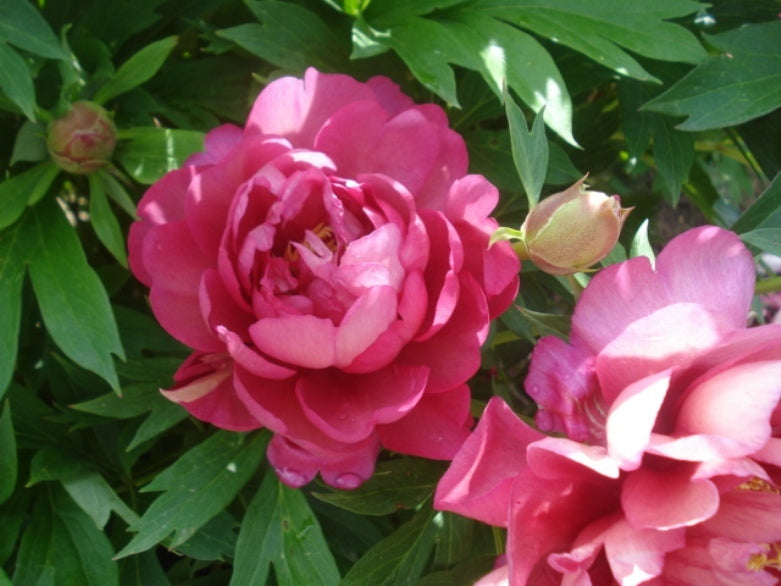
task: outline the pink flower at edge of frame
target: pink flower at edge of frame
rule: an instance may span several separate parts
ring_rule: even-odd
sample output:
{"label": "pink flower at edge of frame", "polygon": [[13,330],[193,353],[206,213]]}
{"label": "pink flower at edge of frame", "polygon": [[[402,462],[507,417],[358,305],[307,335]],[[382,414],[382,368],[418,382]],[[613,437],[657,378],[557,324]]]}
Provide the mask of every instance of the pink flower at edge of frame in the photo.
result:
{"label": "pink flower at edge of frame", "polygon": [[204,150],[151,186],[138,205],[139,218],[129,230],[129,255],[132,272],[149,287],[151,308],[166,331],[195,350],[164,394],[197,417],[228,429],[243,430],[266,427],[276,433],[268,456],[284,481],[294,486],[310,481],[318,472],[331,485],[352,489],[369,477],[380,447],[423,457],[449,460],[464,441],[472,424],[466,382],[478,368],[489,321],[509,306],[517,293],[519,262],[509,246],[487,246],[497,222],[488,215],[498,202],[498,191],[484,177],[466,174],[467,154],[462,138],[449,127],[445,113],[435,105],[415,105],[389,79],[376,77],[363,84],[345,75],[322,74],[310,68],[302,79],[283,78],[268,84],[256,101],[245,128],[225,124],[207,133]]}
{"label": "pink flower at edge of frame", "polygon": [[[570,345],[553,338],[542,339],[533,357],[526,388],[545,408],[536,419],[548,429],[574,434],[573,439],[538,436],[496,398],[492,399],[473,434],[468,438],[438,485],[435,506],[508,528],[506,583],[513,584],[671,584],[776,584],[781,573],[781,413],[781,326],[772,324],[746,329],[745,320],[753,289],[753,265],[749,254],[733,234],[709,226],[691,231],[672,241],[661,255],[655,273],[638,261],[623,262],[593,278],[576,309],[580,327],[608,318],[608,304],[596,295],[615,291],[628,302],[632,290],[639,295],[640,310],[617,303],[617,324],[599,326],[613,337],[582,339],[574,328]],[[726,266],[724,258],[733,263],[739,282],[714,293]],[[640,291],[650,291],[662,297],[655,299]],[[572,359],[563,366],[557,355]],[[687,319],[703,326],[699,332]]]}

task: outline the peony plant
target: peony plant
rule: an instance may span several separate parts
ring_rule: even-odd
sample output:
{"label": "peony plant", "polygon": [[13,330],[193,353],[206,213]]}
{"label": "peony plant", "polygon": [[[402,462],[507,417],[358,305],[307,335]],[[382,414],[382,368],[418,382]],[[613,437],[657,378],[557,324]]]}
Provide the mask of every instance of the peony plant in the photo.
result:
{"label": "peony plant", "polygon": [[542,338],[533,353],[525,390],[538,402],[537,430],[522,422],[499,397],[491,399],[473,435],[465,443],[438,485],[434,506],[509,529],[506,559],[482,583],[539,584],[777,584],[781,546],[781,328],[778,323],[746,328],[755,277],[752,255],[733,233],[711,226],[690,230],[669,242],[653,266],[645,256],[607,267],[592,279],[576,306],[569,344],[555,337]]}
{"label": "peony plant", "polygon": [[489,237],[498,225],[489,215],[498,202],[498,190],[482,176],[467,174],[467,155],[463,139],[449,127],[445,114],[437,105],[415,105],[388,78],[376,77],[363,84],[345,75],[324,74],[310,68],[302,79],[286,77],[269,84],[258,97],[243,128],[226,124],[207,133],[204,150],[151,186],[138,205],[139,220],[130,227],[130,265],[137,278],[150,287],[151,308],[164,328],[194,351],[174,375],[175,385],[163,393],[195,416],[223,428],[243,431],[265,427],[274,432],[267,456],[282,480],[291,487],[305,485],[318,473],[331,486],[353,489],[371,476],[379,448],[435,459],[450,459],[466,437],[472,424],[467,380],[476,372],[490,321],[510,305],[518,289],[518,261],[507,243],[488,248]]}

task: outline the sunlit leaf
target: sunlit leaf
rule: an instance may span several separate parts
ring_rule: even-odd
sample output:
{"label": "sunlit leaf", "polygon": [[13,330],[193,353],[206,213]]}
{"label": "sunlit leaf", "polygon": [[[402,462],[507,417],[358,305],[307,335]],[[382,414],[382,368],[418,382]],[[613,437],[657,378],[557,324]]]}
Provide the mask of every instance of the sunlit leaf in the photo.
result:
{"label": "sunlit leaf", "polygon": [[144,184],[151,184],[161,177],[167,172],[181,167],[187,157],[203,150],[204,134],[196,131],[151,127],[124,129],[119,133],[120,142],[115,152],[115,157],[129,174],[137,181]]}
{"label": "sunlit leaf", "polygon": [[514,164],[527,195],[529,209],[533,208],[538,202],[547,172],[549,156],[548,146],[542,122],[542,116],[538,115],[532,124],[531,132],[528,128],[522,112],[508,94],[505,103],[510,132],[511,145]]}
{"label": "sunlit leaf", "polygon": [[99,89],[93,97],[93,101],[101,104],[105,103],[111,99],[136,87],[147,81],[155,75],[177,43],[177,37],[167,37],[149,44],[139,51],[122,64],[108,82]]}

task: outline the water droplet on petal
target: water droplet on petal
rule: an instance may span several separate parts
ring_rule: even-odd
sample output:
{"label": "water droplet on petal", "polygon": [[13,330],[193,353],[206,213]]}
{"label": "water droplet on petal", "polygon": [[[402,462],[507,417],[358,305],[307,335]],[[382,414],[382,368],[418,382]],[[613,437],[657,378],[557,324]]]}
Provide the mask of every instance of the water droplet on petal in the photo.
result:
{"label": "water droplet on petal", "polygon": [[303,473],[295,468],[287,467],[282,467],[280,468],[276,468],[276,472],[282,482],[293,488],[299,488],[308,482],[308,477]]}
{"label": "water droplet on petal", "polygon": [[338,488],[345,489],[355,489],[363,483],[363,479],[356,474],[352,473],[345,473],[340,475],[336,478],[335,483]]}

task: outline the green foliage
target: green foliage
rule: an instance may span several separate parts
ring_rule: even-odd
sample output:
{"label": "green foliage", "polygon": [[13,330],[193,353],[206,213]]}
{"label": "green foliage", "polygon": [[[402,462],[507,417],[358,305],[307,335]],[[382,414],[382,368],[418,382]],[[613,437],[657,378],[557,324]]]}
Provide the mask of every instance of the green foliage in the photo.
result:
{"label": "green foliage", "polygon": [[268,473],[247,509],[236,546],[236,562],[231,584],[237,586],[266,584],[270,566],[273,565],[277,582],[282,586],[294,586],[305,583],[320,586],[328,586],[340,583],[340,576],[336,564],[323,535],[317,519],[309,507],[302,493],[282,485],[274,473]]}
{"label": "green foliage", "polygon": [[[489,571],[503,547],[502,530],[431,509],[432,494],[447,464],[381,452],[373,477],[355,491],[337,491],[315,483],[296,491],[281,484],[264,458],[270,432],[216,432],[161,395],[190,350],[171,338],[152,319],[146,289],[129,274],[126,241],[139,201],[147,187],[203,148],[205,133],[222,123],[242,124],[259,89],[272,79],[312,67],[357,77],[388,76],[416,101],[441,104],[469,151],[470,172],[484,174],[501,192],[495,216],[507,234],[519,228],[529,207],[588,173],[592,189],[620,195],[624,207],[632,207],[622,238],[601,266],[642,255],[650,258],[673,234],[705,221],[732,228],[761,260],[767,252],[781,256],[781,29],[774,0],[719,0],[709,5],[689,0],[321,0],[113,0],[30,1],[1,0],[0,11],[0,584],[112,585],[421,584],[425,586],[471,584]],[[589,277],[555,278],[524,262],[521,289],[512,307],[492,325],[480,369],[470,382],[475,417],[491,395],[500,394],[523,416],[532,417],[535,407],[522,390],[530,352],[541,335],[568,336],[574,300]],[[111,164],[91,175],[69,175],[51,162],[46,146],[46,125],[79,99],[104,103],[118,129],[118,142]],[[765,273],[757,290],[777,291],[779,277]]]}

